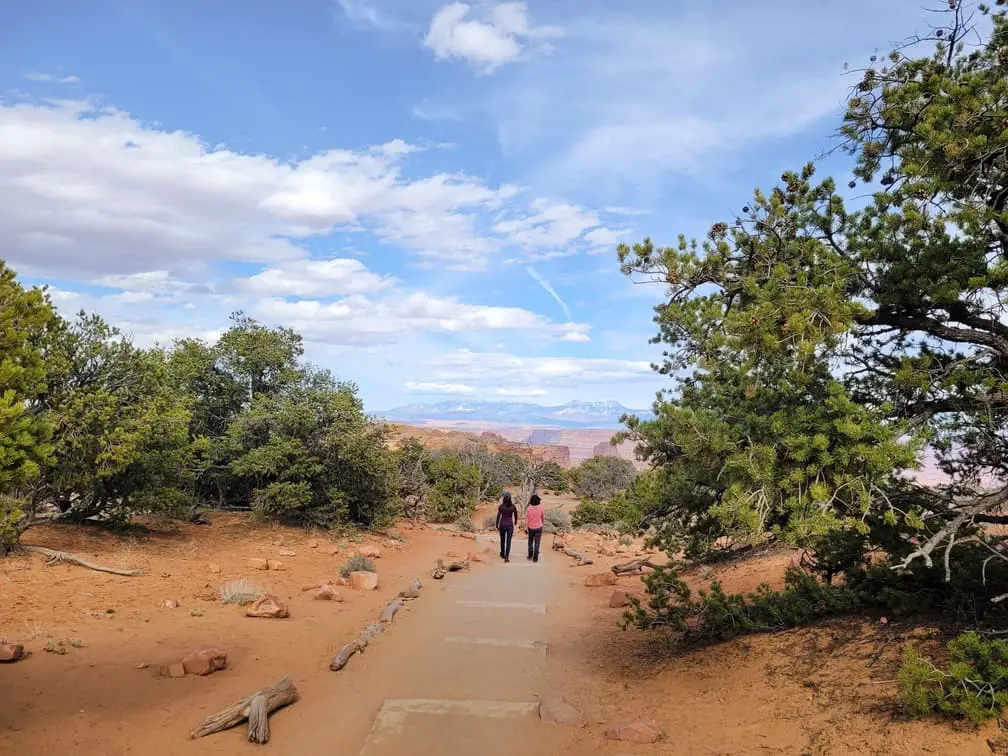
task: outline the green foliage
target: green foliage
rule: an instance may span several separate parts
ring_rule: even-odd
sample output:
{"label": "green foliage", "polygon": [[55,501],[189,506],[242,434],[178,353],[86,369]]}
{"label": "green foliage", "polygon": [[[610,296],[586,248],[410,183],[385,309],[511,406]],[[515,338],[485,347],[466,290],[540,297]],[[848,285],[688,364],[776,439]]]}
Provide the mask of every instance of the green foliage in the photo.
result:
{"label": "green foliage", "polygon": [[369,558],[359,554],[350,557],[340,568],[340,573],[343,578],[347,578],[352,572],[366,572],[377,573],[377,569],[373,561]]}
{"label": "green foliage", "polygon": [[552,508],[545,511],[544,516],[544,532],[549,533],[556,533],[569,532],[572,528],[572,518],[560,508]]}
{"label": "green foliage", "polygon": [[263,588],[246,577],[229,581],[220,587],[219,592],[220,601],[225,604],[234,604],[243,606],[256,602],[264,593]]}
{"label": "green foliage", "polygon": [[50,425],[47,418],[38,412],[38,403],[46,388],[46,372],[44,360],[44,349],[58,320],[44,291],[39,289],[24,289],[16,280],[14,272],[0,259],[0,495],[12,493],[36,478],[52,451],[49,443]]}
{"label": "green foliage", "polygon": [[539,473],[541,480],[539,485],[544,489],[553,491],[557,493],[564,493],[570,489],[570,479],[566,471],[555,460],[547,460],[541,464]]}
{"label": "green foliage", "polygon": [[799,568],[791,566],[787,571],[784,590],[777,591],[764,584],[748,595],[725,593],[719,581],[712,581],[709,590],[698,590],[696,596],[680,575],[678,567],[674,563],[658,568],[644,578],[649,597],[646,605],[634,598],[623,622],[643,629],[662,627],[675,631],[683,643],[702,641],[724,641],[742,634],[778,630],[798,626],[813,620],[847,613],[860,606],[859,598],[854,592],[842,587],[827,586]]}
{"label": "green foliage", "polygon": [[159,511],[178,503],[177,487],[183,484],[190,449],[188,431],[190,417],[181,399],[168,388],[166,357],[158,350],[139,350],[98,316],[81,313],[72,323],[62,323],[46,348],[47,390],[42,407],[52,427],[53,452],[33,497],[53,501],[65,517],[77,522],[94,517],[123,521],[136,511]]}
{"label": "green foliage", "polygon": [[626,496],[617,496],[607,501],[587,500],[582,501],[573,509],[572,524],[576,527],[589,524],[600,525],[612,525],[618,522],[637,522],[640,518],[640,512]]}
{"label": "green foliage", "polygon": [[20,502],[9,496],[0,495],[0,556],[6,555],[11,548],[17,544],[21,533],[21,527],[24,516]]}
{"label": "green foliage", "polygon": [[636,477],[636,470],[630,461],[615,456],[594,456],[587,459],[569,472],[572,489],[580,499],[598,501],[609,499],[630,486]]}
{"label": "green foliage", "polygon": [[447,523],[456,522],[462,515],[470,516],[473,509],[478,502],[480,487],[480,472],[474,465],[467,465],[456,455],[449,453],[441,453],[431,457],[425,462],[424,469],[430,486],[426,501],[426,515],[431,522]]}
{"label": "green foliage", "polygon": [[916,716],[938,714],[958,718],[967,718],[978,724],[999,716],[1008,703],[1008,642],[1001,640],[987,640],[975,632],[967,632],[948,642],[949,662],[948,667],[940,668],[914,648],[908,647],[904,650],[904,661],[898,675],[901,697],[908,710]]}

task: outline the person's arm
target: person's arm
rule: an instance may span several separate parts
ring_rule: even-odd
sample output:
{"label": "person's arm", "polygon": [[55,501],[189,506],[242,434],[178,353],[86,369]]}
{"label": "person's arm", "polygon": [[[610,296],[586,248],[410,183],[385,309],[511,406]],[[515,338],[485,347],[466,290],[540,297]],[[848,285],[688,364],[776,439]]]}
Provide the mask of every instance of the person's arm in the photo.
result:
{"label": "person's arm", "polygon": [[497,511],[495,528],[500,529],[502,518],[502,507],[500,504]]}

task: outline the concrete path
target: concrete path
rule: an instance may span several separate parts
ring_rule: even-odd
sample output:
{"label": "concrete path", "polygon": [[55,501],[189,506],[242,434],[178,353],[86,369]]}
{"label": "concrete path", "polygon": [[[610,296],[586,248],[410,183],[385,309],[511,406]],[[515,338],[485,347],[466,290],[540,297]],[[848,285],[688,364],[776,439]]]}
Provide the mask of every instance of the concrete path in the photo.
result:
{"label": "concrete path", "polygon": [[[364,756],[455,756],[513,754],[528,756],[543,752],[537,711],[538,697],[545,695],[548,658],[547,617],[560,559],[547,552],[538,565],[525,562],[525,542],[516,538],[510,565],[498,561],[495,551],[468,574],[449,574],[441,584],[426,578],[423,596],[397,617],[393,627],[355,664],[372,675],[368,688],[380,688],[382,699],[358,752]],[[495,545],[490,537],[480,537],[478,550]]]}

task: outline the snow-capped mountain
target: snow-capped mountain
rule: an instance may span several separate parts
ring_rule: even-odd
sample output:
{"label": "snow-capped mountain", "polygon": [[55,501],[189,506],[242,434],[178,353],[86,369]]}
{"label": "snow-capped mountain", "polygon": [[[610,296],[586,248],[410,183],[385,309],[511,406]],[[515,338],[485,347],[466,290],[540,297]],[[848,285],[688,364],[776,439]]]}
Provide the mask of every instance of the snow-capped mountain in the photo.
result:
{"label": "snow-capped mountain", "polygon": [[653,417],[650,410],[629,409],[617,402],[611,401],[596,402],[575,401],[559,406],[546,406],[530,403],[454,400],[431,404],[411,404],[376,413],[389,421],[411,423],[475,421],[505,424],[568,428],[616,428],[620,427],[619,418],[625,414],[633,414],[645,419]]}

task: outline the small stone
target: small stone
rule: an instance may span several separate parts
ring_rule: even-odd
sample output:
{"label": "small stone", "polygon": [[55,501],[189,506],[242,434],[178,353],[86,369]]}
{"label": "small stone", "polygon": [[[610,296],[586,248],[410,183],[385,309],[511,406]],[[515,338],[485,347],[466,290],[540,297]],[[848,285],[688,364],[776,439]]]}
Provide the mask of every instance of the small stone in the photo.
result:
{"label": "small stone", "polygon": [[185,675],[185,670],[183,664],[180,662],[177,662],[161,667],[161,675],[166,677],[175,678],[183,678]]}
{"label": "small stone", "polygon": [[350,587],[354,590],[375,590],[378,586],[378,576],[376,573],[364,571],[354,571],[349,574]]}
{"label": "small stone", "polygon": [[287,571],[284,563],[278,560],[274,560],[270,559],[268,562],[268,568],[273,571]]}
{"label": "small stone", "polygon": [[446,556],[450,558],[457,558],[461,555],[453,551],[448,551],[450,552],[447,552]]}
{"label": "small stone", "polygon": [[334,556],[339,554],[341,549],[337,546],[332,546],[329,550],[329,552],[330,556]]}
{"label": "small stone", "polygon": [[174,609],[178,608],[179,604],[178,600],[170,599],[166,599],[162,604],[163,608],[170,609]]}
{"label": "small stone", "polygon": [[264,558],[250,558],[248,561],[248,566],[253,569],[262,570],[269,570],[269,561]]}
{"label": "small stone", "polygon": [[649,744],[654,743],[661,739],[663,734],[658,725],[652,722],[638,722],[620,726],[612,727],[605,731],[605,735],[608,739],[639,744]]}
{"label": "small stone", "polygon": [[296,556],[296,552],[292,550],[281,550],[279,553],[280,556],[285,557],[292,557]]}
{"label": "small stone", "polygon": [[571,704],[561,698],[545,699],[539,705],[539,715],[542,720],[556,723],[564,726],[580,728],[587,727],[588,721],[584,714]]}
{"label": "small stone", "polygon": [[381,557],[381,551],[377,547],[364,545],[360,547],[358,551],[360,555],[368,558],[377,559]]}
{"label": "small stone", "polygon": [[314,549],[315,549],[319,548],[321,544],[319,540],[317,539],[313,539],[309,544],[309,548]]}
{"label": "small stone", "polygon": [[470,552],[467,556],[467,560],[471,562],[482,562],[482,558],[481,555],[475,552]]}
{"label": "small stone", "polygon": [[325,584],[318,588],[313,597],[316,600],[332,601],[343,602],[343,596],[330,584]]}
{"label": "small stone", "polygon": [[0,662],[6,663],[15,662],[24,657],[24,648],[22,644],[4,643],[0,643]]}
{"label": "small stone", "polygon": [[629,606],[632,598],[641,598],[639,592],[623,589],[616,589],[611,593],[609,605],[612,608],[621,608]]}
{"label": "small stone", "polygon": [[600,573],[590,574],[586,576],[584,584],[587,587],[598,587],[611,586],[616,584],[616,574],[609,572],[605,573]]}
{"label": "small stone", "polygon": [[259,599],[252,605],[246,609],[246,616],[256,618],[285,618],[289,617],[289,611],[287,605],[277,597],[270,595],[265,595]]}
{"label": "small stone", "polygon": [[142,663],[137,666],[138,671],[139,670],[143,670],[148,668],[149,664],[145,662]]}
{"label": "small stone", "polygon": [[468,532],[462,532],[458,535],[463,538],[475,541],[476,539],[476,534]]}
{"label": "small stone", "polygon": [[221,574],[222,570],[220,565],[215,563],[210,563],[207,568],[210,573],[215,574]]}
{"label": "small stone", "polygon": [[181,663],[186,674],[205,676],[227,667],[227,656],[225,652],[215,646],[204,646],[189,652],[182,658]]}
{"label": "small stone", "polygon": [[349,586],[349,579],[341,576],[336,580],[336,585],[343,587]]}

